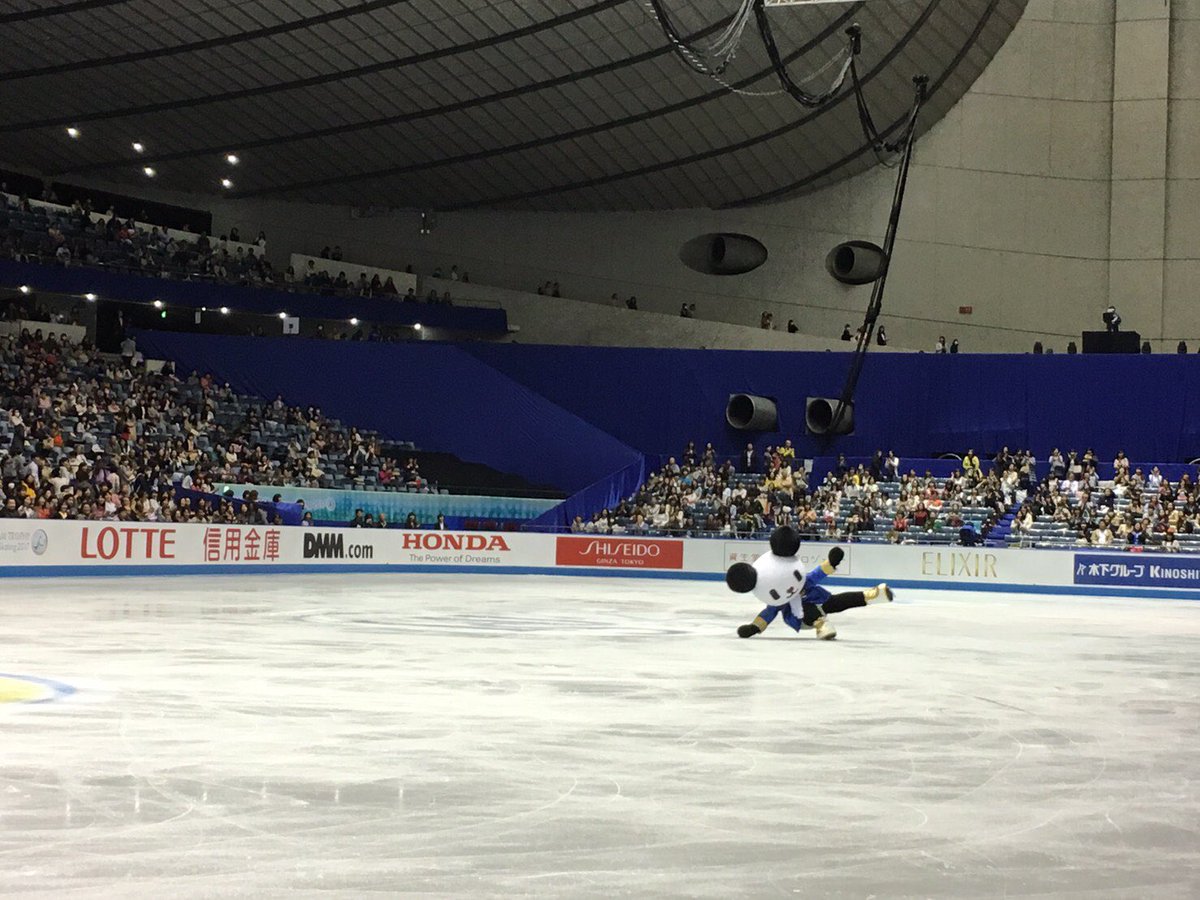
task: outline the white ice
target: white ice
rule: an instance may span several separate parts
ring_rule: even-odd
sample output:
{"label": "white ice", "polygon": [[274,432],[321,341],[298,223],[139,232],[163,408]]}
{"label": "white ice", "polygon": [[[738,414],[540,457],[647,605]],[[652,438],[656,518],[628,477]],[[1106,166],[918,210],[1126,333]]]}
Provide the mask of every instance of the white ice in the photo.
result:
{"label": "white ice", "polygon": [[55,704],[0,706],[0,892],[30,897],[516,896],[869,897],[1200,897],[1200,603],[907,591],[894,604],[842,612],[839,641],[823,643],[775,625],[762,637],[739,641],[733,629],[758,611],[717,582],[535,577],[321,576],[0,581],[0,671],[65,680],[80,692]]}

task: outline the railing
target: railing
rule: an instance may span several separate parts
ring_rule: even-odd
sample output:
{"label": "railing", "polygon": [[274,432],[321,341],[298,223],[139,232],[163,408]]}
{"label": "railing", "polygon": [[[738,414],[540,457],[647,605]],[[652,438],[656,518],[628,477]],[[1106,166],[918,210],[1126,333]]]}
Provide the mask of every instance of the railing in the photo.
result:
{"label": "railing", "polygon": [[[377,275],[383,283],[390,277],[401,298],[410,287],[415,291],[418,283],[416,275],[395,270],[321,257],[316,257],[298,253],[290,253],[290,263],[298,281],[311,273],[322,273],[334,279],[340,273],[345,273],[353,288],[357,290],[357,281],[360,275],[366,275],[368,280]],[[313,264],[310,270],[309,263]]]}
{"label": "railing", "polygon": [[23,330],[27,330],[32,334],[40,329],[44,334],[58,337],[65,336],[70,343],[80,343],[86,339],[87,331],[85,326],[28,320],[9,320],[0,322],[0,334],[19,336]]}
{"label": "railing", "polygon": [[[274,284],[228,284],[200,278],[163,280],[134,267],[108,267],[98,268],[0,260],[0,283],[15,286],[29,283],[34,289],[80,296],[92,291],[108,300],[137,303],[145,303],[157,300],[194,309],[227,307],[241,313],[276,316],[284,309],[289,316],[318,320],[356,317],[369,324],[403,324],[455,330],[502,333],[507,331],[507,320],[503,310],[458,308],[429,304],[404,303],[378,297],[349,296],[338,310],[324,300],[327,292],[303,290],[289,292]],[[100,277],[90,273],[101,271]]]}
{"label": "railing", "polygon": [[[172,238],[194,244],[201,237],[199,233],[181,230],[135,220],[134,224],[137,229],[144,232],[160,229]],[[209,236],[213,243],[224,247],[233,255],[239,247],[248,255],[256,256],[266,250],[253,243],[228,241],[221,245],[220,239]],[[62,217],[70,217],[71,207],[61,204],[31,199],[27,201],[31,207],[45,209],[47,213]],[[93,224],[110,219],[112,217],[104,213],[93,211],[87,216]],[[11,205],[16,205],[19,201],[18,195],[7,193],[0,194]],[[128,221],[118,215],[118,221]]]}

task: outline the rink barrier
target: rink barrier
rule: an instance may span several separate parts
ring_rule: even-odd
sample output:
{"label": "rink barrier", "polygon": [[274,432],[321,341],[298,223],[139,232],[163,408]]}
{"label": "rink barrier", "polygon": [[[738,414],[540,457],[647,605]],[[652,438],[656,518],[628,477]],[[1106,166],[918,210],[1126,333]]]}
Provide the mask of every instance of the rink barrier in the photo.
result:
{"label": "rink barrier", "polygon": [[[769,548],[764,541],[654,538],[616,536],[179,524],[19,520],[0,522],[0,577],[22,577],[349,573],[453,573],[509,575],[567,575],[719,579],[732,562],[751,561]],[[1014,592],[1200,599],[1200,557],[1175,554],[956,547],[923,545],[844,544],[845,554],[836,581],[851,587],[887,581],[897,587],[986,592]],[[805,542],[799,554],[804,568],[817,567],[832,545]]]}

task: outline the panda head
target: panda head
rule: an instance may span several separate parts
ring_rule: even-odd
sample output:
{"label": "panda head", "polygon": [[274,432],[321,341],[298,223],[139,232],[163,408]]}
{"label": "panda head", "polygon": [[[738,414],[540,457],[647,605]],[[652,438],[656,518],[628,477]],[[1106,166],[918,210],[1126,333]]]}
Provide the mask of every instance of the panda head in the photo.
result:
{"label": "panda head", "polygon": [[730,589],[738,593],[751,593],[765,605],[782,606],[800,594],[805,582],[805,575],[801,562],[796,556],[800,545],[799,534],[792,528],[783,525],[771,535],[771,551],[762,555],[751,564],[742,562],[736,563],[726,571],[726,582]]}

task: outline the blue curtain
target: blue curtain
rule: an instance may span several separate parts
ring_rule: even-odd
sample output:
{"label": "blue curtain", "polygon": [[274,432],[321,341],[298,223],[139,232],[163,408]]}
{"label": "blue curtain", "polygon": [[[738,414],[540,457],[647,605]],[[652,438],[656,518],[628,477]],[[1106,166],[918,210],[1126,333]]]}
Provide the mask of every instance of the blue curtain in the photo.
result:
{"label": "blue curtain", "polygon": [[587,520],[598,511],[615,507],[624,499],[635,493],[647,477],[647,460],[643,458],[580,490],[557,505],[526,524],[524,530],[543,531],[562,530],[568,527],[577,515]]}
{"label": "blue curtain", "polygon": [[373,429],[393,440],[412,440],[420,449],[453,453],[463,460],[487,464],[500,471],[520,475],[531,483],[569,492],[581,489],[612,472],[641,460],[638,452],[575,415],[470,356],[455,345],[354,343],[301,338],[256,338],[139,331],[138,346],[147,358],[173,359],[182,378],[192,371],[211,372],[238,391],[270,399],[281,393],[290,404],[320,407],[324,414],[362,428]]}

